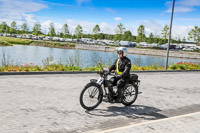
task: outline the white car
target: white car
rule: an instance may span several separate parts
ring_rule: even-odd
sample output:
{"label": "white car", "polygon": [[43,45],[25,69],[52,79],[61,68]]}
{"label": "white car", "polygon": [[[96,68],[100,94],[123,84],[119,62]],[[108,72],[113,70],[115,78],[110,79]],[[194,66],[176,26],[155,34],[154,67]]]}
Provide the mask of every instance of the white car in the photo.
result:
{"label": "white car", "polygon": [[194,49],[190,48],[183,48],[183,51],[194,51]]}
{"label": "white car", "polygon": [[52,40],[55,41],[59,41],[59,37],[53,37]]}
{"label": "white car", "polygon": [[64,42],[66,40],[63,38],[59,38],[59,41]]}
{"label": "white car", "polygon": [[65,39],[66,42],[72,42],[72,39]]}
{"label": "white car", "polygon": [[18,35],[15,37],[19,38],[22,38],[22,35]]}

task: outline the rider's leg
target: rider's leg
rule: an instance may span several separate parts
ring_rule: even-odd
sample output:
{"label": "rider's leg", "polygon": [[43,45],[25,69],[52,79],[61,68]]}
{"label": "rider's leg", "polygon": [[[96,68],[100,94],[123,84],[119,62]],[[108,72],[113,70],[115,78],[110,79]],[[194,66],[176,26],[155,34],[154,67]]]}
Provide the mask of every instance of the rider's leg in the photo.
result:
{"label": "rider's leg", "polygon": [[122,95],[122,90],[125,85],[125,80],[123,79],[121,79],[117,81],[117,85],[118,93],[118,98],[120,102],[122,98],[123,93]]}
{"label": "rider's leg", "polygon": [[114,95],[115,93],[113,89],[113,86],[115,86],[117,82],[116,77],[112,77],[108,80],[113,84],[110,86],[108,86],[108,89],[110,93]]}

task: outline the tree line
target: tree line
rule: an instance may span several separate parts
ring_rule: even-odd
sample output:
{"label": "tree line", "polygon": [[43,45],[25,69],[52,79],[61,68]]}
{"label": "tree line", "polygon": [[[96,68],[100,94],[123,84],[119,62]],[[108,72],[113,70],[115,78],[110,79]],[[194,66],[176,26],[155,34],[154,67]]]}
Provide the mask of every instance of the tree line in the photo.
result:
{"label": "tree line", "polygon": [[[79,39],[82,38],[101,39],[106,39],[110,40],[119,41],[124,40],[122,41],[141,42],[146,42],[151,44],[154,43],[160,44],[164,44],[168,42],[169,30],[169,26],[167,25],[164,26],[162,32],[161,30],[161,35],[157,35],[152,33],[149,34],[149,36],[146,36],[145,31],[145,26],[141,24],[137,30],[137,35],[135,36],[132,34],[130,30],[126,30],[126,29],[122,23],[118,24],[115,30],[115,34],[109,34],[101,33],[101,30],[99,25],[98,24],[94,26],[92,34],[83,34],[83,28],[81,25],[77,25],[76,30],[75,28],[74,34],[70,34],[69,28],[67,24],[65,23],[62,28],[61,31],[56,33],[54,24],[50,23],[48,32],[47,36],[55,37],[54,36],[65,38]],[[0,31],[1,33],[20,34],[32,34],[37,36],[40,35],[45,35],[46,37],[46,34],[42,33],[41,27],[41,23],[35,23],[31,31],[30,28],[29,30],[27,23],[23,23],[18,29],[16,22],[14,20],[9,26],[6,22],[2,22],[0,25]],[[200,41],[200,27],[196,26],[194,26],[194,27],[188,34],[188,40],[194,39],[194,42],[199,43]],[[177,43],[186,42],[186,38],[185,37],[181,40],[180,38],[176,39],[172,39],[172,43]]]}

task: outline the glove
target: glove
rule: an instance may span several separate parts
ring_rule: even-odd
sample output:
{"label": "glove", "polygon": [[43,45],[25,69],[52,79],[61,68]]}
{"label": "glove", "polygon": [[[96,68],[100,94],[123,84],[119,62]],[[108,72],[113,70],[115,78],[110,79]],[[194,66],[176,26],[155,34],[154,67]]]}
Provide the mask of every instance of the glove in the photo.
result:
{"label": "glove", "polygon": [[116,79],[121,79],[121,76],[120,75],[116,75]]}

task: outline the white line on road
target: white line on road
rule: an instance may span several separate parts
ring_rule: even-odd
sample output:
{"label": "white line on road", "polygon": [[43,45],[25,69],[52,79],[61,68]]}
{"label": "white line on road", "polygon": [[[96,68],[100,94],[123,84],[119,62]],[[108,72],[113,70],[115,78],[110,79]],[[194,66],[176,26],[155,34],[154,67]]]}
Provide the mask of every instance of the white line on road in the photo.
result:
{"label": "white line on road", "polygon": [[111,132],[123,129],[135,127],[148,124],[155,123],[159,122],[164,121],[175,119],[185,117],[191,116],[195,115],[200,114],[200,112],[196,112],[194,113],[186,114],[172,117],[168,118],[164,118],[162,119],[149,121],[141,123],[135,124],[133,122],[133,124],[121,127],[110,129],[102,131],[93,131],[97,133],[102,133]]}

